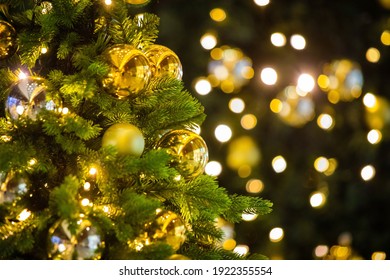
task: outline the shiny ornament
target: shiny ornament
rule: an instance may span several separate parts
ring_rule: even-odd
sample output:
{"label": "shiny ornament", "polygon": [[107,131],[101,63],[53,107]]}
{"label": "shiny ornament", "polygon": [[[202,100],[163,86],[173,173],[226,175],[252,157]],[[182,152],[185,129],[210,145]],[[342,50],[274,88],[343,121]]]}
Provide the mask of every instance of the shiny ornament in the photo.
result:
{"label": "shiny ornament", "polygon": [[97,226],[92,223],[89,219],[81,219],[77,222],[77,226],[74,233],[70,230],[68,220],[60,220],[49,229],[48,252],[49,258],[59,260],[73,260],[71,259],[83,260],[100,259],[104,248],[104,242]]}
{"label": "shiny ornament", "polygon": [[103,55],[105,60],[109,63],[111,68],[109,74],[102,81],[103,85],[110,93],[115,95],[119,98],[123,98],[138,93],[146,87],[151,77],[151,70],[148,59],[146,57],[141,51],[130,45],[124,44],[117,44],[107,50]]}
{"label": "shiny ornament", "polygon": [[150,0],[127,0],[125,1],[129,4],[136,5],[142,5],[146,4],[150,2]]}
{"label": "shiny ornament", "polygon": [[4,21],[0,20],[0,59],[5,59],[10,57],[16,52],[17,48],[17,35],[15,29],[8,23]]}
{"label": "shiny ornament", "polygon": [[174,254],[172,255],[167,259],[172,260],[189,260],[191,259],[186,256],[179,254]]}
{"label": "shiny ornament", "polygon": [[315,106],[313,101],[309,95],[304,96],[300,96],[297,92],[296,87],[292,86],[287,86],[283,91],[279,93],[276,100],[280,105],[279,111],[277,113],[279,118],[285,123],[291,126],[296,127],[301,127],[314,118],[315,114]]}
{"label": "shiny ornament", "polygon": [[135,126],[131,124],[125,123],[119,123],[113,125],[107,129],[103,136],[102,141],[102,146],[104,147],[113,146],[117,149],[119,153],[124,154],[128,154],[136,156],[140,156],[143,152],[145,144],[145,141],[141,131]]}
{"label": "shiny ornament", "polygon": [[145,231],[138,237],[134,241],[130,243],[130,247],[140,252],[144,247],[149,245],[155,242],[164,242],[171,246],[173,250],[177,251],[181,246],[184,242],[186,238],[186,229],[184,224],[182,220],[178,215],[171,211],[166,211],[164,210],[157,213],[155,220],[145,225]]}
{"label": "shiny ornament", "polygon": [[38,113],[43,109],[50,110],[54,110],[58,107],[58,103],[54,99],[47,96],[46,89],[45,81],[43,78],[35,77],[27,77],[27,78],[18,80],[18,82],[11,87],[7,96],[5,105],[6,109],[6,113],[7,117],[14,121],[15,121],[21,118],[26,117],[32,120],[36,119]]}
{"label": "shiny ornament", "polygon": [[321,78],[325,81],[319,85],[324,91],[328,92],[328,99],[333,103],[337,103],[339,100],[344,101],[351,101],[359,98],[362,92],[363,82],[363,75],[360,66],[355,62],[346,59],[336,60],[328,64],[324,65],[323,74]]}
{"label": "shiny ornament", "polygon": [[5,173],[0,173],[0,204],[7,203],[12,203],[19,199],[20,198],[25,194],[27,193],[28,189],[28,180],[25,178],[19,175],[14,175],[12,172],[5,175]]}
{"label": "shiny ornament", "polygon": [[203,173],[206,165],[208,161],[208,149],[206,144],[202,137],[195,133],[191,131],[187,130],[173,130],[162,136],[162,137],[156,145],[158,149],[163,148],[167,149],[168,153],[176,157],[175,163],[177,164],[179,169],[184,177],[189,178],[193,178]]}
{"label": "shiny ornament", "polygon": [[165,75],[171,75],[177,79],[181,80],[183,74],[182,65],[177,55],[173,51],[166,47],[161,45],[152,45],[148,47],[145,53],[149,60],[151,64],[153,72],[153,76],[157,77]]}

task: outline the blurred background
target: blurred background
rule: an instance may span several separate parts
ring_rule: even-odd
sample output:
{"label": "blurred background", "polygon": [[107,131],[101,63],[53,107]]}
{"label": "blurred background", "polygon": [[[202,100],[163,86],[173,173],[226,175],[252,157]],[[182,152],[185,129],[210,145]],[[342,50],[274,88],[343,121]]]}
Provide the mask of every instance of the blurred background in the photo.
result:
{"label": "blurred background", "polygon": [[262,217],[244,215],[241,223],[233,226],[219,221],[226,234],[223,247],[245,254],[249,252],[263,254],[272,259],[385,259],[390,257],[390,157],[389,142],[390,108],[389,102],[390,88],[390,0],[191,0],[152,0],[148,6],[136,10],[156,13],[161,19],[159,38],[157,43],[169,47],[179,56],[183,65],[183,80],[188,90],[196,96],[205,107],[207,118],[201,128],[201,135],[208,144],[210,161],[206,168],[206,173],[217,176],[221,186],[226,187],[229,192],[262,197],[274,203],[272,214]]}

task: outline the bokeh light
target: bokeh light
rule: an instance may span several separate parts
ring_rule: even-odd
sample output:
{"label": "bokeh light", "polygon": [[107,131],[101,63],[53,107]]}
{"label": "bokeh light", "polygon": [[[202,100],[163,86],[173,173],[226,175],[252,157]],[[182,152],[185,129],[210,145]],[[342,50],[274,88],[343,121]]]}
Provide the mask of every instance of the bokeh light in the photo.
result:
{"label": "bokeh light", "polygon": [[373,129],[368,132],[367,137],[368,142],[372,144],[378,144],[382,139],[382,135],[381,131],[376,129]]}
{"label": "bokeh light", "polygon": [[386,253],[381,251],[376,251],[378,252],[374,252],[371,257],[372,260],[385,260],[386,258]]}
{"label": "bokeh light", "polygon": [[384,44],[386,46],[390,46],[390,32],[389,30],[385,30],[381,35],[381,40],[382,44]]}
{"label": "bokeh light", "polygon": [[241,245],[237,245],[234,249],[233,252],[241,256],[244,256],[248,254],[249,252],[249,247],[246,245],[239,244]]}
{"label": "bokeh light", "polygon": [[222,170],[222,165],[217,161],[211,161],[206,164],[205,171],[206,174],[212,176],[219,176],[221,174]]}
{"label": "bokeh light", "polygon": [[212,89],[210,82],[205,78],[199,78],[195,83],[195,91],[200,95],[206,95],[210,93]]}
{"label": "bokeh light", "polygon": [[270,2],[270,0],[254,0],[254,3],[259,6],[265,6],[269,4]]}
{"label": "bokeh light", "polygon": [[228,142],[231,138],[232,136],[232,131],[230,127],[226,125],[222,124],[220,125],[218,125],[215,130],[215,136],[218,141],[224,143],[224,142]]}
{"label": "bokeh light", "polygon": [[229,102],[229,108],[232,112],[237,113],[242,113],[244,111],[245,107],[245,102],[240,98],[232,98]]}
{"label": "bokeh light", "polygon": [[363,98],[363,102],[364,106],[370,109],[375,109],[375,108],[377,105],[377,99],[375,95],[371,93],[366,93]]}
{"label": "bokeh light", "polygon": [[269,238],[271,242],[278,242],[282,240],[284,236],[284,231],[283,229],[279,227],[276,227],[272,229],[269,234]]}
{"label": "bokeh light", "polygon": [[276,173],[280,173],[284,172],[287,167],[287,163],[283,156],[279,155],[280,156],[276,156],[272,161],[272,166],[274,170]]}
{"label": "bokeh light", "polygon": [[257,123],[257,117],[255,115],[251,114],[246,114],[244,115],[243,115],[240,122],[242,127],[247,130],[250,130],[256,127]]}
{"label": "bokeh light", "polygon": [[362,168],[361,172],[361,176],[364,181],[368,181],[374,178],[376,172],[374,167],[371,165],[366,165],[366,166]]}
{"label": "bokeh light", "polygon": [[217,22],[221,22],[225,20],[227,16],[226,11],[221,8],[215,8],[211,10],[209,14],[210,14],[211,19]]}
{"label": "bokeh light", "polygon": [[305,49],[306,45],[306,41],[304,37],[303,36],[298,34],[293,34],[290,39],[290,43],[293,48],[297,50],[301,50]]}
{"label": "bokeh light", "polygon": [[322,192],[315,192],[311,194],[310,199],[310,203],[313,208],[319,208],[323,206],[324,205],[326,201],[326,197],[324,193]]}
{"label": "bokeh light", "polygon": [[334,126],[334,120],[332,116],[328,114],[320,114],[317,119],[317,124],[321,129],[328,130],[332,129]]}
{"label": "bokeh light", "polygon": [[298,93],[299,95],[299,92],[303,92],[305,96],[305,94],[312,91],[314,89],[315,85],[315,81],[313,77],[309,74],[303,73],[305,74],[301,74],[298,79],[297,85],[298,91],[299,89]]}
{"label": "bokeh light", "polygon": [[323,258],[324,257],[329,253],[329,247],[326,245],[319,245],[315,247],[314,252],[315,257],[319,258]]}
{"label": "bokeh light", "polygon": [[262,68],[260,76],[263,83],[267,85],[272,85],[276,84],[278,77],[276,70],[270,67],[267,67],[263,69]]}
{"label": "bokeh light", "polygon": [[262,192],[264,188],[264,185],[262,181],[258,179],[250,179],[246,184],[246,191],[249,193],[256,194]]}
{"label": "bokeh light", "polygon": [[366,57],[367,61],[371,62],[372,63],[377,63],[380,59],[380,52],[377,48],[371,47],[373,48],[369,48],[366,53]]}
{"label": "bokeh light", "polygon": [[200,42],[203,48],[207,50],[210,50],[214,48],[217,44],[217,39],[215,35],[211,33],[206,33],[201,37]]}
{"label": "bokeh light", "polygon": [[270,38],[272,44],[277,47],[281,47],[285,46],[286,42],[286,38],[284,34],[279,32],[276,32],[272,34]]}

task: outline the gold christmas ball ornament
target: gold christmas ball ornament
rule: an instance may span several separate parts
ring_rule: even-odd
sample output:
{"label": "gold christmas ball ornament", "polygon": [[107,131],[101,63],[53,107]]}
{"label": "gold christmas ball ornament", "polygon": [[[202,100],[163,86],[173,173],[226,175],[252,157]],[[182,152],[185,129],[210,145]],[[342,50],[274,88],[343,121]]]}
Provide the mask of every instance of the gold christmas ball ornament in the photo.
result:
{"label": "gold christmas ball ornament", "polygon": [[6,109],[6,113],[7,117],[13,121],[17,121],[19,119],[25,117],[35,121],[38,114],[42,109],[50,110],[54,110],[59,107],[57,103],[60,103],[47,95],[46,90],[45,79],[31,76],[26,78],[18,80],[9,90],[5,105]]}
{"label": "gold christmas ball ornament", "polygon": [[131,124],[127,123],[119,123],[111,126],[107,129],[103,136],[102,141],[102,147],[114,146],[120,154],[128,154],[136,156],[140,156],[143,152],[145,144],[145,141],[142,132],[135,126]]}
{"label": "gold christmas ball ornament", "polygon": [[176,164],[180,171],[183,176],[187,178],[193,178],[203,173],[206,165],[208,161],[208,149],[206,144],[202,137],[195,133],[191,131],[187,130],[172,130],[161,137],[156,146],[159,149],[163,148],[167,150],[170,154],[175,156],[174,164]]}
{"label": "gold christmas ball ornament", "polygon": [[12,25],[7,22],[0,20],[0,59],[5,59],[11,57],[17,50],[17,35],[15,30],[12,26]]}
{"label": "gold christmas ball ornament", "polygon": [[153,74],[156,77],[164,75],[171,75],[177,79],[181,80],[183,74],[182,65],[177,55],[173,51],[166,47],[161,45],[152,45],[147,48],[145,53],[151,63]]}
{"label": "gold christmas ball ornament", "polygon": [[152,0],[127,0],[125,1],[129,4],[136,5],[144,5],[150,2]]}
{"label": "gold christmas ball ornament", "polygon": [[138,93],[146,87],[151,77],[151,69],[149,63],[149,61],[143,52],[130,45],[124,44],[117,44],[107,50],[103,55],[105,60],[109,63],[111,68],[109,74],[102,81],[103,87],[107,89],[111,94],[115,95],[119,98],[124,98]]}
{"label": "gold christmas ball ornament", "polygon": [[132,242],[130,242],[130,247],[140,252],[144,247],[149,245],[155,242],[164,242],[171,246],[173,250],[177,251],[181,246],[184,242],[186,238],[186,229],[184,223],[180,217],[175,213],[171,211],[163,210],[158,210],[155,220],[145,225],[145,231],[138,237]]}
{"label": "gold christmas ball ornament", "polygon": [[48,248],[48,254],[49,258],[57,260],[87,260],[100,259],[105,245],[98,227],[90,220],[85,218],[78,220],[76,228],[70,228],[67,220],[61,220],[56,223],[49,229]]}
{"label": "gold christmas ball ornament", "polygon": [[179,254],[174,254],[172,255],[167,259],[172,260],[189,260],[191,259],[186,256]]}

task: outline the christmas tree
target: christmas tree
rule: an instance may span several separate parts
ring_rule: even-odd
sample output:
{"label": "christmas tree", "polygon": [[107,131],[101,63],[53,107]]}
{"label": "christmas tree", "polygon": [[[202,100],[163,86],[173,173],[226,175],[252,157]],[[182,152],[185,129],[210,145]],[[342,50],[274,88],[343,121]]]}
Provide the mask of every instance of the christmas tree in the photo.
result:
{"label": "christmas tree", "polygon": [[[157,15],[140,12],[140,8],[147,4],[149,0],[49,0],[2,0],[0,28],[0,94],[1,104],[0,117],[0,259],[242,259],[239,255],[220,247],[224,234],[218,222],[235,223],[240,221],[243,213],[264,215],[270,212],[271,202],[262,198],[230,194],[218,184],[216,177],[202,174],[208,159],[207,145],[197,131],[205,118],[203,106],[184,88],[180,59],[169,47],[157,44],[159,19]],[[262,254],[252,254],[248,258],[261,258]]]}

